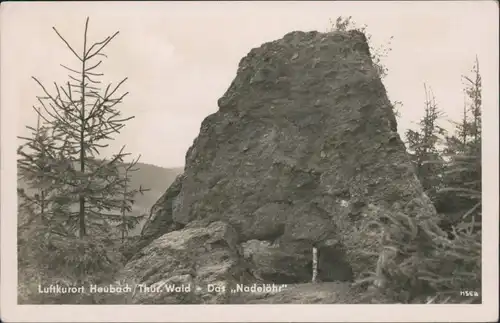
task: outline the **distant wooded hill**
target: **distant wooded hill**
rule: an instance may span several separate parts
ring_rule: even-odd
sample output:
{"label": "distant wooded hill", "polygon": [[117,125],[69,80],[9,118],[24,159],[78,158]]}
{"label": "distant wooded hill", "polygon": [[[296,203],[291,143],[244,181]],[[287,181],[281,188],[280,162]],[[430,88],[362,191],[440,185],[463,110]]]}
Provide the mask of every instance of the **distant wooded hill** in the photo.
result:
{"label": "distant wooded hill", "polygon": [[[149,211],[152,206],[167,189],[177,176],[183,172],[183,168],[165,168],[154,165],[142,163],[137,163],[136,167],[138,170],[130,173],[131,180],[130,185],[131,188],[138,188],[141,186],[150,190],[141,195],[142,194],[137,194],[132,212],[133,215],[140,215],[146,213],[149,215]],[[129,233],[130,236],[141,234],[140,233],[143,223],[142,223]],[[28,191],[30,191],[25,182],[18,180],[18,188],[22,188]]]}

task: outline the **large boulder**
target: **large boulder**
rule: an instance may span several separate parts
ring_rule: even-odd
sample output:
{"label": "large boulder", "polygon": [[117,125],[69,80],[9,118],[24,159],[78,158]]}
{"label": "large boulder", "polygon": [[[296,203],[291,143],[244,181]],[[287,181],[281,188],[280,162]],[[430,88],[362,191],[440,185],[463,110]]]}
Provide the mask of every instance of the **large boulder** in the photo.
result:
{"label": "large boulder", "polygon": [[230,288],[234,288],[236,283],[249,283],[245,276],[250,277],[242,260],[237,242],[237,234],[231,226],[222,222],[214,222],[205,228],[194,228],[178,230],[163,235],[141,250],[125,267],[118,275],[116,285],[125,286],[135,286],[135,291],[127,302],[139,304],[196,304],[203,303],[207,304],[228,303],[230,295]]}
{"label": "large boulder", "polygon": [[166,191],[151,208],[149,217],[144,224],[141,231],[140,239],[138,244],[142,247],[146,246],[150,242],[166,233],[176,230],[181,229],[184,225],[174,222],[172,216],[174,207],[176,206],[177,197],[181,191],[184,175],[182,174],[177,176],[173,182]]}
{"label": "large boulder", "polygon": [[[324,254],[320,270],[323,280],[350,280],[369,266],[375,266],[373,259],[367,264],[351,254],[351,250],[375,243],[376,238],[353,242],[351,238],[365,217],[402,211],[412,217],[428,217],[436,212],[416,177],[403,143],[398,134],[394,112],[383,85],[372,63],[366,38],[361,32],[352,31],[328,33],[295,32],[251,50],[240,62],[236,76],[226,93],[218,102],[219,110],[202,121],[200,133],[188,151],[181,185],[173,186],[163,198],[156,216],[145,231],[152,236],[180,228],[188,229],[205,228],[213,222],[222,221],[234,228],[236,243],[241,244],[251,240],[266,242],[274,247],[256,251],[252,258],[253,266],[260,266],[262,280],[293,283],[310,281],[311,251],[314,245]],[[335,241],[335,245],[328,245],[327,241]]]}

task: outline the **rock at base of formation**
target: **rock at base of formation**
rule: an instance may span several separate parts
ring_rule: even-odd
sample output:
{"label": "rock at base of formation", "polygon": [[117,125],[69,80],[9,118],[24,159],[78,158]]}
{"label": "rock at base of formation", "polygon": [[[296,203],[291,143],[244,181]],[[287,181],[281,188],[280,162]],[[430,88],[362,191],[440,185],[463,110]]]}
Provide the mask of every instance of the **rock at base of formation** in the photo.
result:
{"label": "rock at base of formation", "polygon": [[135,291],[128,302],[138,304],[197,304],[201,303],[208,304],[229,303],[230,289],[235,287],[236,283],[243,282],[250,283],[249,274],[245,269],[237,243],[237,234],[231,226],[222,222],[214,222],[204,228],[193,228],[170,232],[155,240],[141,251],[130,261],[126,265],[116,280],[121,285],[136,286]]}
{"label": "rock at base of formation", "polygon": [[[203,121],[199,135],[187,153],[185,171],[155,206],[153,220],[145,226],[143,244],[152,243],[133,258],[125,270],[138,277],[144,274],[143,266],[153,257],[162,257],[164,264],[148,280],[151,284],[173,278],[200,282],[208,279],[237,281],[241,272],[250,272],[257,281],[290,284],[311,282],[312,246],[318,247],[320,260],[318,277],[320,281],[351,281],[365,271],[375,271],[375,261],[371,258],[361,259],[351,251],[368,246],[376,241],[354,241],[350,238],[365,216],[402,211],[412,217],[433,215],[435,211],[416,177],[396,128],[396,120],[384,87],[373,65],[365,36],[360,31],[327,33],[309,32],[292,32],[279,39],[256,48],[240,61],[236,77],[225,94],[219,101],[219,110]],[[215,222],[220,229],[223,222],[231,232],[231,243],[205,252],[198,251],[208,242],[204,237]],[[184,239],[186,247],[180,251],[170,246]],[[176,298],[164,299],[160,302],[182,302]],[[182,262],[189,258],[190,269]]]}

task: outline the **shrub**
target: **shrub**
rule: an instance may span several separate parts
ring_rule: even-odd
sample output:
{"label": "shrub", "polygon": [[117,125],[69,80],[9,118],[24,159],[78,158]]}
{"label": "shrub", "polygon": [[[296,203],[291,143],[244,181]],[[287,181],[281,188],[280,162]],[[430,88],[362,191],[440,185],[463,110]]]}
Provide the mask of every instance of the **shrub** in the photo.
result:
{"label": "shrub", "polygon": [[452,238],[438,226],[441,219],[438,215],[433,218],[422,219],[410,217],[403,212],[395,212],[391,214],[381,214],[374,211],[370,217],[365,219],[359,236],[352,238],[361,241],[368,235],[375,235],[379,237],[378,245],[371,246],[371,250],[359,249],[354,251],[361,258],[372,264],[358,280],[357,284],[368,282],[373,282],[383,294],[397,302],[408,303],[420,303],[427,302],[430,297],[436,302],[457,302],[461,303],[479,300],[473,298],[465,299],[460,297],[459,292],[464,290],[481,291],[481,233],[474,229],[474,223],[463,223],[459,226],[453,228]]}
{"label": "shrub", "polygon": [[53,233],[47,228],[34,224],[29,227],[19,231],[18,258],[18,269],[19,274],[18,281],[19,303],[36,304],[85,304],[100,303],[100,296],[96,294],[42,294],[38,292],[38,285],[47,286],[51,284],[56,284],[62,286],[87,286],[91,284],[101,284],[111,281],[115,272],[122,266],[123,258],[114,245],[104,239],[98,237],[86,238],[80,238]]}

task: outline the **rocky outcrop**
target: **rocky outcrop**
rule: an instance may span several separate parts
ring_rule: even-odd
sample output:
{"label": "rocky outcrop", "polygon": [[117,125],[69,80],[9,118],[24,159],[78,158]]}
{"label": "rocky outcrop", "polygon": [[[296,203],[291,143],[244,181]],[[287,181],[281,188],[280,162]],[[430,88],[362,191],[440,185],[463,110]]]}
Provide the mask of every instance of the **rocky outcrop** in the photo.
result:
{"label": "rocky outcrop", "polygon": [[[311,247],[316,246],[322,259],[319,278],[323,281],[349,281],[375,264],[371,258],[364,262],[351,254],[350,250],[368,245],[375,241],[351,241],[352,230],[358,230],[362,219],[377,212],[387,213],[401,211],[413,217],[424,217],[434,214],[435,210],[416,177],[396,128],[396,120],[384,87],[373,66],[365,36],[358,32],[317,33],[292,32],[279,39],[254,49],[240,62],[236,77],[219,102],[219,110],[202,121],[200,133],[187,153],[184,173],[158,202],[152,219],[144,229],[144,238],[150,240],[166,233],[140,254],[134,261],[160,251],[170,238],[204,231],[214,223],[224,223],[233,229],[231,248],[226,251],[232,261],[225,270],[244,271],[243,267],[235,270],[236,263],[248,265],[259,280],[286,284],[311,281]],[[239,257],[244,258],[246,248],[247,261],[238,263],[236,253],[231,253],[237,244],[240,251]],[[199,250],[204,241],[192,242],[192,250]],[[190,258],[204,256],[194,251]],[[188,271],[183,271],[175,276],[188,275]],[[188,279],[197,279],[196,273]]]}
{"label": "rocky outcrop", "polygon": [[181,190],[184,176],[181,174],[176,177],[174,181],[167,190],[151,208],[149,217],[142,228],[141,235],[141,243],[146,244],[166,233],[182,228],[184,226],[179,223],[174,222],[172,216],[174,208],[176,204],[176,200]]}
{"label": "rocky outcrop", "polygon": [[237,243],[237,234],[230,225],[220,222],[215,222],[204,228],[195,228],[173,231],[157,239],[139,252],[124,268],[117,279],[117,284],[121,285],[138,286],[128,303],[149,304],[196,304],[203,303],[207,304],[228,303],[231,288],[237,283],[249,283],[245,276],[250,276],[245,270]]}

